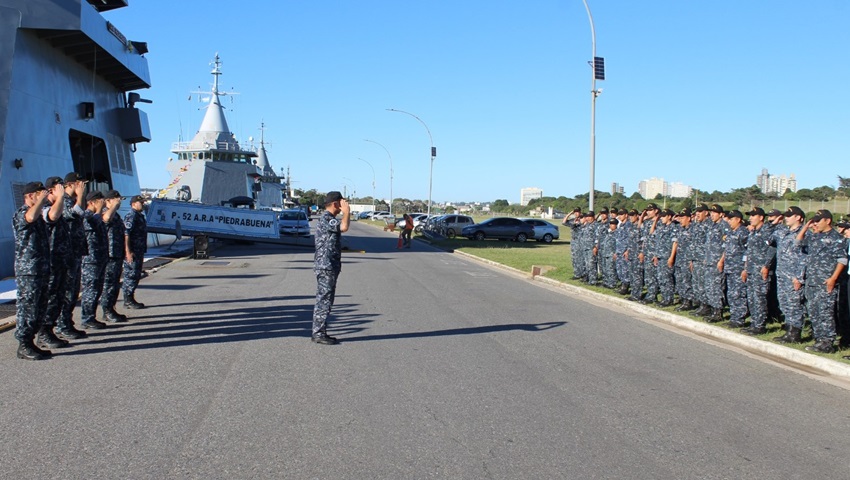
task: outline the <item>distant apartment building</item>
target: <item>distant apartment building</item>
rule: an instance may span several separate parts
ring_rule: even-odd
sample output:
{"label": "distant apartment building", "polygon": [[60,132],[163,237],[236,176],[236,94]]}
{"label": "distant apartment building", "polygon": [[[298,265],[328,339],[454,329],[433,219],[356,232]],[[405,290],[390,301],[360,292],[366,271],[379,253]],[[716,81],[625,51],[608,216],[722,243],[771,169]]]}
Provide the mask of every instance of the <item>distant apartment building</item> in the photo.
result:
{"label": "distant apartment building", "polygon": [[675,182],[671,183],[665,182],[663,178],[652,178],[639,182],[638,193],[645,199],[655,199],[659,194],[663,197],[680,198],[685,198],[690,197],[693,191],[692,187],[679,182]]}
{"label": "distant apartment building", "polygon": [[774,193],[781,196],[788,190],[795,192],[797,191],[797,182],[795,176],[792,172],[789,176],[783,175],[778,176],[769,174],[768,170],[765,167],[758,176],[756,184],[763,193],[767,194]]}
{"label": "distant apartment building", "polygon": [[524,206],[528,205],[530,201],[534,199],[538,199],[543,197],[543,190],[538,188],[532,187],[521,189],[520,194],[521,195],[520,204]]}
{"label": "distant apartment building", "polygon": [[624,187],[620,186],[617,182],[613,182],[611,185],[611,194],[613,195],[618,193],[623,194],[624,194]]}

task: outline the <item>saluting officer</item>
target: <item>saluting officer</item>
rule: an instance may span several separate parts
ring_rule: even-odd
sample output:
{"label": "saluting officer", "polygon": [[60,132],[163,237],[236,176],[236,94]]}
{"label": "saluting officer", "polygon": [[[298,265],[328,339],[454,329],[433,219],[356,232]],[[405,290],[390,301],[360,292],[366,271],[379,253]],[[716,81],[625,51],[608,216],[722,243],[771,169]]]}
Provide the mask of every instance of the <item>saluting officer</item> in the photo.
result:
{"label": "saluting officer", "polygon": [[61,312],[57,321],[56,334],[67,340],[73,340],[86,337],[86,333],[74,327],[73,314],[81,289],[81,275],[82,257],[87,254],[87,245],[83,219],[86,204],[84,195],[86,180],[74,171],[65,175],[63,200],[64,204],[63,215],[69,229],[71,248],[67,276],[67,280],[63,294]]}
{"label": "saluting officer", "polygon": [[44,320],[36,338],[36,343],[41,347],[50,349],[66,347],[69,342],[56,336],[53,331],[61,312],[66,291],[71,257],[71,247],[70,232],[63,214],[64,206],[64,192],[63,181],[60,176],[46,178],[45,185],[48,191],[48,197],[47,202],[43,208],[43,215],[47,228],[50,253],[50,269],[47,288],[48,299],[44,316]]}
{"label": "saluting officer", "polygon": [[748,212],[750,225],[745,260],[745,274],[743,278],[745,282],[748,307],[751,320],[750,326],[741,330],[745,334],[758,335],[766,332],[768,287],[773,276],[773,271],[776,249],[772,242],[772,227],[767,226],[765,222],[766,215],[762,208],[757,207]]}
{"label": "saluting officer", "polygon": [[[334,302],[337,279],[341,269],[341,234],[349,229],[350,217],[350,208],[349,204],[338,191],[331,191],[326,195],[324,212],[320,216],[316,225],[315,242],[314,269],[317,279],[317,292],[313,318],[312,333],[312,341],[317,344],[328,345],[334,345],[339,343],[337,339],[327,334],[327,319],[330,313]],[[335,217],[342,213],[341,221]]]}
{"label": "saluting officer", "polygon": [[[832,228],[832,213],[827,210],[818,210],[815,216],[804,225],[797,237],[798,241],[808,247],[805,275],[805,293],[815,341],[815,345],[807,346],[805,350],[823,353],[833,353],[836,335],[835,310],[838,294],[837,286],[839,277],[848,264],[847,240]],[[806,238],[805,232],[810,229],[814,230],[814,234]]]}
{"label": "saluting officer", "polygon": [[745,261],[747,248],[748,234],[747,228],[743,227],[743,214],[738,210],[732,210],[727,214],[729,228],[724,239],[724,252],[720,262],[723,266],[723,271],[726,278],[726,296],[730,311],[730,326],[736,328],[743,328],[747,312],[747,292],[744,283],[746,278]]}
{"label": "saluting officer", "polygon": [[[767,304],[767,321],[782,323],[777,293],[777,275],[775,274],[776,268],[776,256],[770,269],[775,273],[770,278],[768,283]],[[767,217],[765,221],[765,226],[772,236],[776,229],[785,227],[783,213],[777,209],[772,209],[767,212]]]}
{"label": "saluting officer", "polygon": [[656,270],[658,288],[661,295],[661,301],[658,306],[664,307],[672,306],[674,299],[674,265],[676,252],[674,248],[675,240],[673,226],[672,222],[675,214],[671,209],[665,209],[660,214],[655,233],[656,243],[653,260]]}
{"label": "saluting officer", "polygon": [[691,227],[692,231],[692,251],[693,305],[696,309],[689,314],[697,317],[706,315],[710,313],[710,307],[707,301],[705,285],[706,285],[706,271],[707,267],[706,254],[706,242],[707,230],[710,220],[708,220],[709,210],[709,206],[703,203],[696,207],[693,221]]}
{"label": "saluting officer", "polygon": [[582,239],[582,245],[584,250],[585,268],[586,277],[585,278],[586,283],[590,285],[596,285],[598,278],[598,263],[597,259],[598,245],[598,234],[597,225],[595,221],[595,213],[591,210],[584,215],[584,223]]}
{"label": "saluting officer", "polygon": [[[798,206],[792,206],[783,214],[785,225],[775,228],[772,235],[772,243],[776,245],[776,259],[777,295],[780,309],[784,318],[786,334],[773,339],[781,343],[800,343],[802,329],[804,324],[803,287],[806,257],[800,242],[796,240],[802,230],[802,226],[805,219],[805,214]],[[811,231],[803,231],[802,236],[811,235]]]}
{"label": "saluting officer", "polygon": [[585,263],[583,258],[583,254],[581,246],[581,232],[583,216],[580,208],[576,207],[571,214],[566,217],[562,223],[570,228],[571,236],[570,245],[571,261],[573,268],[573,280],[584,278],[584,269]]}
{"label": "saluting officer", "polygon": [[123,287],[124,308],[135,309],[145,308],[145,305],[137,301],[134,295],[142,274],[144,255],[147,249],[147,242],[146,219],[143,212],[144,197],[137,195],[130,199],[131,211],[124,217],[125,237],[125,253]]}
{"label": "saluting officer", "polygon": [[19,342],[17,353],[18,358],[30,360],[41,360],[50,356],[51,352],[37,347],[34,342],[36,334],[41,327],[47,302],[47,288],[50,265],[50,256],[47,229],[42,213],[42,208],[47,200],[48,193],[42,182],[30,182],[23,187],[24,205],[16,211],[12,220],[15,237],[15,278],[17,290],[16,295],[16,326],[15,337]]}
{"label": "saluting officer", "polygon": [[602,283],[604,287],[611,289],[616,289],[617,275],[615,263],[616,253],[616,233],[619,221],[615,218],[611,218],[606,223],[608,231],[601,237],[599,255],[601,260],[602,270]]}
{"label": "saluting officer", "polygon": [[709,219],[705,229],[705,274],[704,278],[705,300],[709,307],[708,312],[705,316],[706,320],[712,323],[721,321],[724,298],[724,276],[722,259],[724,251],[724,238],[725,232],[723,219],[724,213],[723,206],[714,203],[709,209]]}
{"label": "saluting officer", "polygon": [[81,326],[85,329],[91,329],[95,330],[106,328],[105,324],[96,319],[96,311],[102,292],[104,271],[108,257],[106,229],[102,215],[104,204],[104,195],[101,191],[88,192],[86,197],[87,207],[84,216],[84,226],[87,244],[87,253],[82,260],[81,287],[82,291],[81,302]]}
{"label": "saluting officer", "polygon": [[115,311],[114,307],[117,301],[122,273],[123,263],[126,256],[125,229],[124,224],[117,212],[123,198],[117,190],[109,190],[104,195],[106,208],[102,215],[104,224],[106,228],[107,258],[103,278],[103,291],[100,301],[105,319],[112,323],[127,322],[127,317]]}
{"label": "saluting officer", "polygon": [[644,271],[644,281],[646,289],[646,294],[642,301],[645,304],[653,304],[657,299],[658,290],[657,275],[657,262],[652,261],[655,256],[656,242],[656,230],[659,217],[659,209],[656,204],[650,203],[646,208],[641,231],[642,250],[640,255],[640,259],[643,263]]}
{"label": "saluting officer", "polygon": [[619,294],[624,295],[629,294],[630,274],[630,267],[628,257],[630,231],[634,226],[630,220],[628,215],[628,211],[624,209],[620,209],[617,215],[618,225],[614,235],[615,241],[615,264],[616,274],[620,284]]}
{"label": "saluting officer", "polygon": [[625,255],[629,263],[629,287],[630,295],[627,299],[631,301],[638,301],[642,300],[643,281],[644,271],[642,258],[640,255],[642,248],[642,234],[641,230],[643,215],[639,214],[636,209],[629,210],[629,222],[632,226],[629,230],[629,247]]}

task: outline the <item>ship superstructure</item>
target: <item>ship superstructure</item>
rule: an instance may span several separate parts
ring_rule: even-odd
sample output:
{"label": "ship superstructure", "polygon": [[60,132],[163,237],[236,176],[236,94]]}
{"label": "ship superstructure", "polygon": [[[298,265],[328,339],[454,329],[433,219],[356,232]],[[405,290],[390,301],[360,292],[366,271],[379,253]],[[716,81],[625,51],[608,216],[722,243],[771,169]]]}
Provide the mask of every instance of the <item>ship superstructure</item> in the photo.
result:
{"label": "ship superstructure", "polygon": [[22,205],[22,188],[30,181],[44,181],[50,176],[64,176],[73,170],[89,180],[88,191],[116,189],[125,195],[139,194],[139,183],[134,155],[135,144],[150,141],[147,117],[134,104],[147,101],[132,90],[149,88],[151,84],[146,57],[147,45],[143,42],[128,40],[116,26],[103,17],[102,12],[127,6],[127,0],[0,0],[0,186],[0,272],[0,278],[13,275],[14,239],[10,220],[14,211]]}
{"label": "ship superstructure", "polygon": [[167,167],[171,176],[169,184],[158,193],[157,198],[170,199],[214,205],[232,204],[248,205],[254,208],[282,208],[284,199],[285,185],[269,164],[263,140],[258,149],[252,145],[242,146],[228,127],[221,98],[233,93],[220,91],[219,78],[222,74],[220,56],[216,54],[212,66],[213,84],[210,92],[192,92],[210,97],[201,126],[191,141],[173,143],[172,152],[175,156],[169,160]]}

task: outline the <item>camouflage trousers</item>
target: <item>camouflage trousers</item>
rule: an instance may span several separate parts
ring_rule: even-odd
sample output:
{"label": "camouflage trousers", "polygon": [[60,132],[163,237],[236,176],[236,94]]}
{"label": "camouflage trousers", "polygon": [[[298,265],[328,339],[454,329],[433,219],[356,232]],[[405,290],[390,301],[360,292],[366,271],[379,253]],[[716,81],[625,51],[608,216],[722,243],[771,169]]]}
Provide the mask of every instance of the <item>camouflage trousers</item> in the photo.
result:
{"label": "camouflage trousers", "polygon": [[119,258],[109,258],[104,271],[102,295],[100,303],[103,308],[113,308],[117,302],[118,294],[120,290],[120,282],[122,274],[123,263],[123,259]]}
{"label": "camouflage trousers", "polygon": [[647,290],[646,297],[647,298],[654,301],[657,300],[657,296],[659,291],[658,282],[658,266],[653,262],[652,258],[646,257],[644,263],[644,282]]}
{"label": "camouflage trousers", "polygon": [[727,303],[729,304],[730,316],[730,321],[743,322],[747,315],[747,287],[741,278],[740,270],[736,268],[733,273],[726,274],[726,283],[727,289],[726,293]]}
{"label": "camouflage trousers", "polygon": [[641,298],[644,280],[644,266],[643,262],[640,262],[636,254],[630,258],[629,264],[630,268],[629,269],[630,275],[629,279],[631,295],[631,298],[638,300]]}
{"label": "camouflage trousers", "polygon": [[571,241],[571,259],[575,277],[579,277],[583,278],[585,275],[585,262],[584,258],[583,253],[577,244]]}
{"label": "camouflage trousers", "polygon": [[587,280],[590,285],[596,285],[598,278],[598,259],[597,255],[594,255],[592,250],[588,250],[584,252],[585,266],[585,272]]}
{"label": "camouflage trousers", "polygon": [[57,325],[57,322],[64,308],[66,300],[66,293],[70,276],[67,267],[60,265],[53,265],[49,275],[47,289],[48,295],[43,324],[52,328]]}
{"label": "camouflage trousers", "polygon": [[104,272],[106,267],[106,261],[97,263],[85,263],[82,265],[81,284],[82,293],[81,304],[81,322],[87,322],[96,320],[96,310],[102,293]]}
{"label": "camouflage trousers", "polygon": [[61,327],[70,326],[73,322],[72,318],[74,309],[80,294],[81,286],[81,279],[82,257],[76,254],[72,260],[72,264],[67,273],[67,280],[63,294],[64,298],[62,304],[60,315],[57,323]]}
{"label": "camouflage trousers", "polygon": [[674,267],[668,266],[665,260],[659,259],[659,262],[657,266],[657,278],[658,288],[663,302],[672,303],[674,299],[675,284],[674,283]]}
{"label": "camouflage trousers", "polygon": [[798,290],[794,290],[793,280],[793,276],[782,272],[777,272],[777,295],[781,312],[784,316],[786,325],[795,328],[802,329],[804,322],[804,309],[803,304],[805,288],[803,286]]}
{"label": "camouflage trousers", "polygon": [[718,270],[716,265],[709,261],[704,270],[704,274],[705,301],[711,308],[722,308],[724,303],[724,299],[725,277],[724,273]]}
{"label": "camouflage trousers", "polygon": [[17,275],[15,279],[17,288],[16,301],[16,330],[14,336],[18,341],[32,340],[42,325],[48,298],[47,287],[48,275]]}
{"label": "camouflage trousers", "polygon": [[676,291],[682,301],[697,301],[694,294],[694,283],[693,281],[694,275],[689,265],[689,262],[685,262],[681,265],[676,265],[674,273]]}
{"label": "camouflage trousers", "polygon": [[827,293],[825,285],[819,281],[808,281],[805,286],[805,294],[807,301],[809,315],[815,340],[823,340],[834,341],[836,337],[835,310],[839,290],[837,284],[831,293]]}
{"label": "camouflage trousers", "polygon": [[600,255],[600,268],[602,272],[602,282],[604,286],[614,288],[617,283],[617,275],[615,261],[613,258],[613,253],[611,256],[605,255]]}
{"label": "camouflage trousers", "polygon": [[624,258],[624,252],[622,252],[617,254],[617,257],[615,261],[616,276],[621,283],[626,284],[630,283],[630,268],[629,261]]}
{"label": "camouflage trousers", "polygon": [[312,334],[314,335],[326,332],[327,324],[327,319],[331,312],[335,297],[335,290],[339,271],[327,270],[317,270],[315,272],[317,279],[317,291],[313,317]]}
{"label": "camouflage trousers", "polygon": [[133,261],[131,262],[124,261],[123,266],[123,282],[122,289],[125,296],[133,296],[142,274],[143,269],[144,253],[133,253]]}
{"label": "camouflage trousers", "polygon": [[772,274],[769,275],[767,280],[763,279],[760,272],[752,272],[747,275],[746,289],[747,303],[751,319],[751,326],[756,327],[764,326],[767,320],[768,289],[771,281]]}
{"label": "camouflage trousers", "polygon": [[707,304],[705,284],[705,277],[706,273],[705,268],[705,262],[701,260],[695,260],[693,263],[693,268],[691,273],[693,294],[691,299],[702,304]]}

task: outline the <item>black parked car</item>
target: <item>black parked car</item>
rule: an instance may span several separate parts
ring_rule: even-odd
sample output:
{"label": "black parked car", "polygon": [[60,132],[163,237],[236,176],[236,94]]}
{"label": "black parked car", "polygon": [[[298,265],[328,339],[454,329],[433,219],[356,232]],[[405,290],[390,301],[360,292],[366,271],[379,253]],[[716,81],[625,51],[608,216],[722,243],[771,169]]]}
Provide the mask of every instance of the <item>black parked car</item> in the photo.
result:
{"label": "black parked car", "polygon": [[482,240],[489,238],[512,240],[519,242],[524,242],[530,238],[534,238],[534,230],[533,226],[518,219],[506,217],[496,217],[484,221],[480,223],[464,227],[461,235],[469,239]]}

